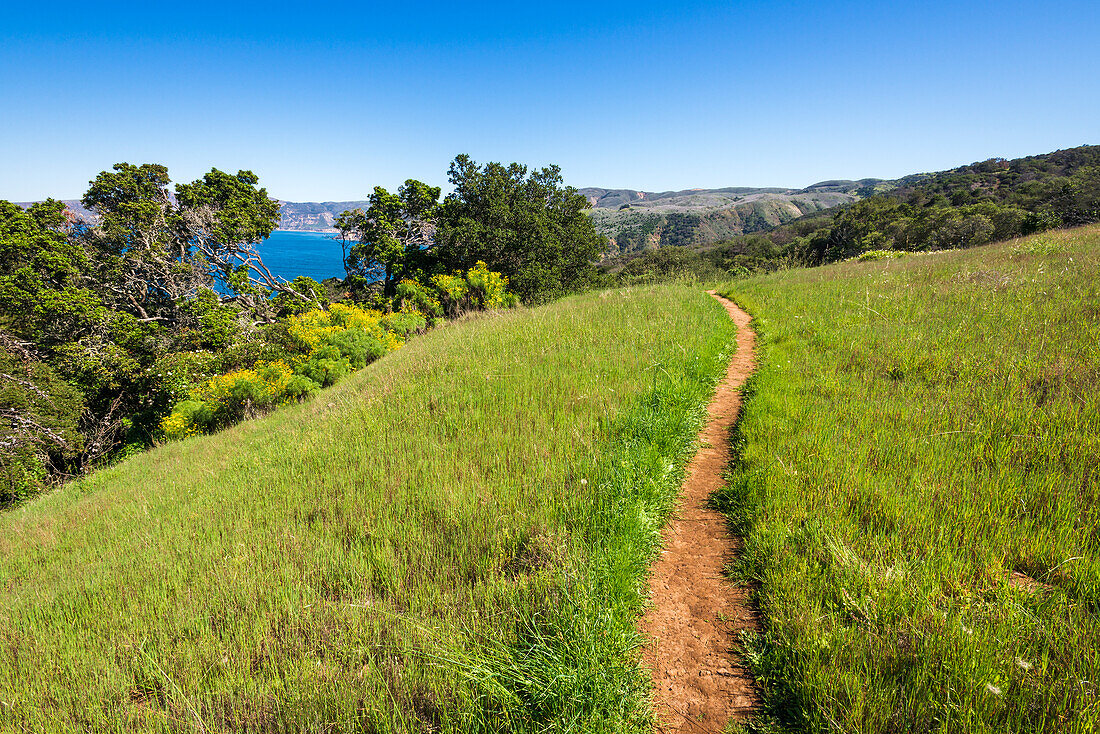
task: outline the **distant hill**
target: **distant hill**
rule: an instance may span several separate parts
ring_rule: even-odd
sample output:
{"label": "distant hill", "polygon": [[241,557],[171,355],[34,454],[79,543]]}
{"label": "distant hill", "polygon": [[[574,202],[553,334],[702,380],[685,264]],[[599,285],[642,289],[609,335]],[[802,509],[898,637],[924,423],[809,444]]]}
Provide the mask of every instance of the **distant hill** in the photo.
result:
{"label": "distant hill", "polygon": [[592,205],[591,215],[598,231],[610,240],[609,256],[623,255],[653,247],[672,245],[703,246],[741,235],[770,229],[811,213],[851,203],[861,198],[892,187],[896,183],[879,179],[863,179],[858,181],[837,180],[821,182],[802,189],[735,187],[658,192],[590,187],[578,190]]}
{"label": "distant hill", "polygon": [[336,232],[334,222],[336,217],[345,210],[369,207],[369,201],[313,202],[292,202],[280,200],[280,208],[281,220],[278,228],[282,230],[299,231]]}
{"label": "distant hill", "polygon": [[[81,220],[88,222],[92,222],[96,221],[96,215],[88,209],[84,208],[79,200],[61,200],[66,207],[69,213],[69,217],[74,221]],[[13,202],[18,206],[26,209],[38,202],[25,201],[27,202]]]}
{"label": "distant hill", "polygon": [[[291,231],[335,232],[334,220],[344,210],[370,206],[368,201],[316,202],[292,202],[280,200],[280,211],[281,219],[277,229]],[[73,219],[81,219],[87,222],[95,222],[97,218],[95,214],[82,206],[80,200],[62,200],[68,209]],[[15,202],[19,206],[26,208],[36,202]]]}
{"label": "distant hill", "polygon": [[[1061,227],[1078,226],[1100,221],[1100,146],[1083,146],[1014,159],[992,158],[939,172],[914,174],[892,181],[857,187],[858,201],[835,210],[812,213],[771,229],[708,246],[708,257],[719,268],[767,269],[782,261],[813,265],[855,257],[872,250],[923,251],[965,248]],[[850,188],[851,182],[824,182],[808,188]],[[624,257],[609,266],[622,268]]]}

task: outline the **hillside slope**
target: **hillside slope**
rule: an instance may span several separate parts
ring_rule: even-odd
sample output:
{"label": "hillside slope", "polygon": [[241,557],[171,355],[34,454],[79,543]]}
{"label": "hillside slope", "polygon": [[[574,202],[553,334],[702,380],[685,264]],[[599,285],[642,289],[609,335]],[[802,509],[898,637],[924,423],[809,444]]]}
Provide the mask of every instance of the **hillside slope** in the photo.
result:
{"label": "hillside slope", "polygon": [[662,520],[671,506],[710,392],[728,357],[735,330],[719,304],[698,289],[671,287],[603,292],[449,325],[430,332],[307,402],[214,435],[165,445],[0,516],[0,730],[163,731],[543,731],[551,723],[578,731],[649,731],[648,688],[632,654],[639,642],[633,623]]}
{"label": "hillside slope", "polygon": [[619,189],[584,188],[578,191],[588,198],[592,208],[590,212],[598,231],[610,240],[608,255],[614,257],[658,246],[702,246],[736,236],[770,229],[807,214],[853,202],[880,182],[869,179],[862,182],[825,182],[803,189],[733,187],[720,189],[699,189],[659,193]]}
{"label": "hillside slope", "polygon": [[1010,160],[995,158],[931,174],[917,174],[878,184],[874,193],[863,189],[863,197],[855,204],[807,215],[753,237],[741,237],[719,244],[709,256],[721,268],[744,266],[753,269],[791,262],[812,265],[843,260],[870,250],[927,251],[965,248],[1059,227],[1083,225],[1100,220],[1100,146],[1083,146]]}
{"label": "hillside slope", "polygon": [[755,316],[763,357],[734,440],[742,453],[722,505],[747,537],[737,576],[757,584],[766,633],[746,642],[766,690],[771,714],[795,731],[924,732],[1085,732],[1100,725],[1096,683],[1100,669],[1100,225],[969,249],[793,270],[734,283],[724,290]]}
{"label": "hillside slope", "polygon": [[280,200],[280,221],[278,229],[290,231],[299,231],[336,232],[335,225],[335,219],[344,211],[359,208],[365,209],[369,207],[369,201],[362,200],[356,201],[326,202],[293,202]]}

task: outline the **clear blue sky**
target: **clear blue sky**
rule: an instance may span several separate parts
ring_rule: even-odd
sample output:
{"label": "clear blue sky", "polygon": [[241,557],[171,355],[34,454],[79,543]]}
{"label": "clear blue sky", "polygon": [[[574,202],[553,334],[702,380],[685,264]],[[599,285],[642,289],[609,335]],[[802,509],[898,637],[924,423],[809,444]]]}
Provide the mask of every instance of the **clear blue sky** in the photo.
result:
{"label": "clear blue sky", "polygon": [[448,162],[462,151],[483,162],[559,163],[568,184],[657,190],[740,185],[801,187],[826,178],[890,177],[945,168],[994,156],[1015,157],[1100,141],[1100,10],[1094,1],[1001,2],[757,2],[571,3],[400,3],[372,4],[187,2],[10,3],[0,16],[0,199],[78,198],[96,173],[119,161],[164,163],[176,181],[191,180],[210,168],[254,170],[273,196],[294,200],[364,199],[374,185],[394,187],[409,176],[444,186]]}

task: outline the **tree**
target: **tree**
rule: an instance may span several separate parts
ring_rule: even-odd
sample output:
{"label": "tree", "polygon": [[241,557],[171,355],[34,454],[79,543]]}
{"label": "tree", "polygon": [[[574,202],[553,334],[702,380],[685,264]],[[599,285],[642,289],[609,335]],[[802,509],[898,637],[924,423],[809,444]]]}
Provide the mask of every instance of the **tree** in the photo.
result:
{"label": "tree", "polygon": [[276,310],[269,300],[273,293],[310,304],[315,303],[312,292],[303,292],[268,271],[256,248],[277,227],[280,206],[258,185],[258,176],[247,170],[233,175],[214,169],[193,183],[177,185],[171,194],[167,169],[161,165],[120,163],[96,177],[81,202],[99,216],[99,223],[85,231],[86,239],[98,253],[101,271],[99,281],[112,303],[143,321],[177,322],[183,317],[182,306],[206,290],[214,290],[220,299],[230,298],[260,321],[272,322]]}
{"label": "tree", "polygon": [[188,184],[176,186],[178,238],[185,241],[214,278],[234,291],[237,302],[266,323],[273,322],[277,309],[271,302],[272,293],[314,308],[320,304],[313,289],[299,287],[273,274],[264,264],[256,248],[276,227],[279,221],[279,203],[268,196],[266,189],[257,188],[258,177],[250,171],[241,170],[234,176],[214,168],[200,179]]}
{"label": "tree", "polygon": [[206,284],[203,271],[192,262],[186,240],[176,237],[175,216],[167,168],[162,165],[118,163],[109,171],[101,172],[91,183],[82,200],[83,205],[98,215],[98,223],[84,232],[86,239],[97,252],[100,271],[98,281],[114,307],[128,311],[146,322],[173,318],[178,301]]}
{"label": "tree", "polygon": [[510,286],[527,302],[543,301],[585,286],[596,275],[592,263],[603,249],[604,241],[585,212],[588,207],[587,199],[571,187],[564,187],[559,167],[551,166],[529,172],[526,166],[514,162],[506,167],[498,163],[488,163],[482,168],[466,155],[458,155],[449,168],[449,180],[455,189],[441,204],[436,235],[436,256],[446,270],[466,270],[480,261],[509,278]]}
{"label": "tree", "polygon": [[83,337],[101,322],[108,309],[96,291],[94,265],[89,254],[77,239],[70,236],[63,203],[51,199],[34,205],[25,211],[10,202],[0,201],[0,321],[19,338],[33,343],[40,349],[50,350],[61,344]]}
{"label": "tree", "polygon": [[370,205],[365,213],[362,209],[347,210],[339,215],[335,223],[344,241],[351,239],[355,241],[345,258],[345,266],[349,278],[357,276],[372,281],[381,281],[384,295],[391,298],[396,292],[396,284],[425,263],[427,251],[431,246],[441,189],[409,178],[394,195],[382,187],[376,187],[370,198]]}
{"label": "tree", "polygon": [[28,347],[0,330],[0,508],[16,503],[41,490],[51,474],[65,470],[83,448],[83,440],[78,431],[78,423],[83,407],[81,394],[55,374],[48,366],[35,360]]}

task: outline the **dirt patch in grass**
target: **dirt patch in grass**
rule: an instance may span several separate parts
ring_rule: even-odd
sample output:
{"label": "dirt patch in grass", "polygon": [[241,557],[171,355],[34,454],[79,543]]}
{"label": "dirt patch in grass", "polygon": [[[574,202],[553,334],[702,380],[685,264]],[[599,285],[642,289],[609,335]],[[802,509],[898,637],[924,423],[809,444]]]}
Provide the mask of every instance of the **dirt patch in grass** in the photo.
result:
{"label": "dirt patch in grass", "polygon": [[699,436],[700,448],[688,467],[681,493],[681,505],[664,531],[663,553],[653,567],[650,583],[651,607],[641,621],[640,627],[648,639],[643,661],[653,671],[655,712],[659,732],[721,732],[730,720],[747,718],[757,708],[758,698],[751,677],[734,652],[737,631],[760,628],[758,621],[748,604],[749,589],[735,587],[723,576],[723,568],[740,550],[741,540],[730,535],[725,517],[706,506],[709,496],[721,486],[730,457],[729,433],[740,411],[741,387],[755,368],[753,331],[749,328],[750,316],[729,301],[712,293],[724,306],[737,325],[737,351],[708,408],[708,419]]}

